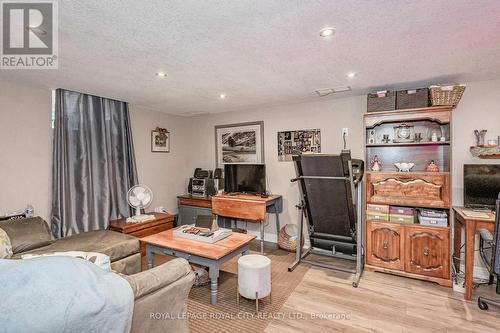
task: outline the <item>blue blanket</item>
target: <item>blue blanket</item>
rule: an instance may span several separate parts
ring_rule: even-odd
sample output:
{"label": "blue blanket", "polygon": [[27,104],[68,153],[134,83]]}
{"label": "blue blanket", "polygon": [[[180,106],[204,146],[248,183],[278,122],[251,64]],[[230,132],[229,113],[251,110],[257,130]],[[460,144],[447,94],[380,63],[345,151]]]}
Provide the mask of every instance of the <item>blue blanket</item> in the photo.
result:
{"label": "blue blanket", "polygon": [[68,257],[42,257],[28,260],[0,260],[0,332],[117,332],[130,332],[134,300],[132,289],[126,280],[114,273],[108,272],[89,262],[81,259]]}

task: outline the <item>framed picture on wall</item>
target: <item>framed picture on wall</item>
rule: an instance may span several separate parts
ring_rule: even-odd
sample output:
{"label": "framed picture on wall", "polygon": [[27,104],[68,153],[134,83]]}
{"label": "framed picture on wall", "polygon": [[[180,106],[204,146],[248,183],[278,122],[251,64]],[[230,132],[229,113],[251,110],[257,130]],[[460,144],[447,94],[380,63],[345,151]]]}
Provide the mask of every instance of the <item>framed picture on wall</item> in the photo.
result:
{"label": "framed picture on wall", "polygon": [[170,134],[166,129],[157,127],[156,129],[151,131],[151,151],[154,152],[161,152],[166,153],[170,152]]}
{"label": "framed picture on wall", "polygon": [[232,124],[215,126],[215,136],[216,158],[217,167],[221,167],[225,164],[260,164],[264,163],[264,148],[263,144],[264,138],[264,121],[251,122],[236,124]]}
{"label": "framed picture on wall", "polygon": [[294,155],[297,155],[311,153],[321,153],[321,133],[320,129],[306,129],[304,130],[297,130],[278,132],[278,161],[292,161]]}

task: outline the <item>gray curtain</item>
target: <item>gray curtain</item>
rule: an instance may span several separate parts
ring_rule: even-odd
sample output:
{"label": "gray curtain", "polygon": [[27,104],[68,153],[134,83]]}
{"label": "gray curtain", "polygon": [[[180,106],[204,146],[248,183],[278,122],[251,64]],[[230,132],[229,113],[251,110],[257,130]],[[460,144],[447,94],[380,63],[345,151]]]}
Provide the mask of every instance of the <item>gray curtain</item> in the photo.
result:
{"label": "gray curtain", "polygon": [[137,175],[128,107],[128,103],[108,99],[66,90],[58,89],[56,93],[53,152],[52,209],[51,228],[55,237],[59,238],[86,231],[103,229],[107,228],[110,220],[131,215],[131,209],[127,202],[126,195],[129,188],[137,183]]}

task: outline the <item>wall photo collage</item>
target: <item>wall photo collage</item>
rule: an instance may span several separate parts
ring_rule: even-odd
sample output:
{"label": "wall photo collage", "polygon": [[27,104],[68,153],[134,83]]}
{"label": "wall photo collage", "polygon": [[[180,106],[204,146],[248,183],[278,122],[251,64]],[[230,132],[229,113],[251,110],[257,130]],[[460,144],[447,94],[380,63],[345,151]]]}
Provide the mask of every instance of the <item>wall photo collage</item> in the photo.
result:
{"label": "wall photo collage", "polygon": [[320,129],[314,129],[310,130],[298,130],[278,132],[278,161],[292,161],[292,156],[308,153],[321,153],[321,134]]}

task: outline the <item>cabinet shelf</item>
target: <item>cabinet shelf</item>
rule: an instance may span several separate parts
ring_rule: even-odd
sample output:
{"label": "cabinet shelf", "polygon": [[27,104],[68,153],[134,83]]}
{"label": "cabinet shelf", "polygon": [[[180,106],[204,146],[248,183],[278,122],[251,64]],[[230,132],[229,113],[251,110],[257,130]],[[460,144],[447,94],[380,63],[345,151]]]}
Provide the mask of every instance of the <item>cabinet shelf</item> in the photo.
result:
{"label": "cabinet shelf", "polygon": [[375,223],[387,224],[387,223],[391,224],[407,226],[416,226],[424,228],[428,228],[440,230],[445,230],[450,228],[449,225],[447,227],[443,227],[423,225],[419,223],[412,223],[396,222],[377,220],[367,220],[367,222],[377,224]]}
{"label": "cabinet shelf", "polygon": [[438,142],[417,142],[397,143],[390,143],[370,144],[366,144],[367,149],[368,148],[373,147],[396,147],[400,146],[404,147],[404,146],[408,147],[415,146],[437,146],[450,145],[450,141],[440,141]]}
{"label": "cabinet shelf", "polygon": [[451,173],[449,172],[436,172],[416,171],[407,172],[391,171],[392,170],[386,171],[385,170],[379,171],[373,171],[367,170],[366,173],[369,174],[385,174],[385,175],[389,174],[393,174],[398,176],[402,176],[406,175],[410,176],[429,175],[448,175]]}

